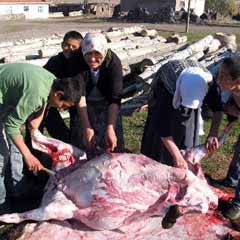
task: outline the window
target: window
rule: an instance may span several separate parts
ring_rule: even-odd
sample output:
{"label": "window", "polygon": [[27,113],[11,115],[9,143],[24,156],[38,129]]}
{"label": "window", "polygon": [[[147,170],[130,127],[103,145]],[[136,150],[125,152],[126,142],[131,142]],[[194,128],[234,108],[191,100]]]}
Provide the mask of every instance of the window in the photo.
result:
{"label": "window", "polygon": [[44,10],[43,6],[38,6],[38,12],[40,13],[44,12]]}
{"label": "window", "polygon": [[29,11],[29,6],[24,6],[24,12],[25,12]]}

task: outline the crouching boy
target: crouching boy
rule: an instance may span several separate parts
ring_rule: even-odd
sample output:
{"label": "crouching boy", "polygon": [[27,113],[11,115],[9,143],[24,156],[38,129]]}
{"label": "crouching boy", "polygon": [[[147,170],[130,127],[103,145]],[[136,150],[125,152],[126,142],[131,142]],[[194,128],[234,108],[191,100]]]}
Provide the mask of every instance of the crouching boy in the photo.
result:
{"label": "crouching boy", "polygon": [[[84,89],[85,89],[77,78],[56,79],[54,75],[42,68],[34,65],[23,63],[15,63],[0,66],[0,155],[0,213],[3,213],[6,208],[6,186],[11,182],[11,189],[7,188],[7,190],[17,195],[21,191],[27,191],[26,186],[20,183],[23,179],[22,168],[23,170],[23,158],[29,170],[34,171],[41,171],[44,167],[40,162],[30,151],[26,145],[21,134],[20,129],[27,119],[29,119],[29,127],[31,131],[39,127],[45,111],[48,107],[54,107],[61,110],[72,106],[79,101]],[[6,167],[10,163],[10,173],[7,174]],[[5,179],[8,175],[11,179]]]}

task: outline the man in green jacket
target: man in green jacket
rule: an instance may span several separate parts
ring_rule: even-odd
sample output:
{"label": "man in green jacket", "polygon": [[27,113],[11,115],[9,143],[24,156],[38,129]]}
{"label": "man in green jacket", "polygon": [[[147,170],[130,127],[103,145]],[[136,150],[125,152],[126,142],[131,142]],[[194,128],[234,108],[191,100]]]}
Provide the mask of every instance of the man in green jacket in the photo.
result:
{"label": "man in green jacket", "polygon": [[38,128],[43,118],[45,110],[51,107],[55,107],[61,110],[72,106],[79,101],[81,97],[84,93],[85,89],[81,82],[76,78],[57,79],[53,74],[42,68],[34,65],[23,63],[16,63],[12,64],[7,64],[0,66],[0,213],[6,209],[6,187],[4,183],[6,175],[6,166],[10,163],[11,167],[12,189],[7,189],[7,191],[19,191],[13,188],[22,180],[23,158],[30,171],[41,171],[44,167],[40,162],[29,150],[24,141],[20,131],[21,127],[27,120],[30,132]]}

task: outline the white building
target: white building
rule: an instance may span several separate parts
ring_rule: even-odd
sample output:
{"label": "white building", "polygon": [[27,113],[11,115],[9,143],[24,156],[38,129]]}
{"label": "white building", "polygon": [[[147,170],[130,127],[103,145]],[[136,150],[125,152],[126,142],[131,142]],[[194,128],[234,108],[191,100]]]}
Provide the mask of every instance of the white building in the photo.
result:
{"label": "white building", "polygon": [[3,16],[19,15],[22,14],[24,15],[26,19],[34,19],[39,18],[44,19],[48,18],[49,14],[49,5],[45,1],[39,0],[0,0],[0,17]]}

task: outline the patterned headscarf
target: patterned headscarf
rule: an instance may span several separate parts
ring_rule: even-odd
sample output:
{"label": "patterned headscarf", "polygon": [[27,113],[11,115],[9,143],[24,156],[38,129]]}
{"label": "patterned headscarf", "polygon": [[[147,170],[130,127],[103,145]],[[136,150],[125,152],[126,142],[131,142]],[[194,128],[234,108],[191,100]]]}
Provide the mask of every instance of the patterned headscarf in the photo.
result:
{"label": "patterned headscarf", "polygon": [[104,59],[106,55],[108,47],[107,46],[107,41],[104,35],[100,33],[87,33],[84,38],[81,44],[82,50],[83,55],[84,55],[90,52],[95,51],[99,52],[103,57]]}

